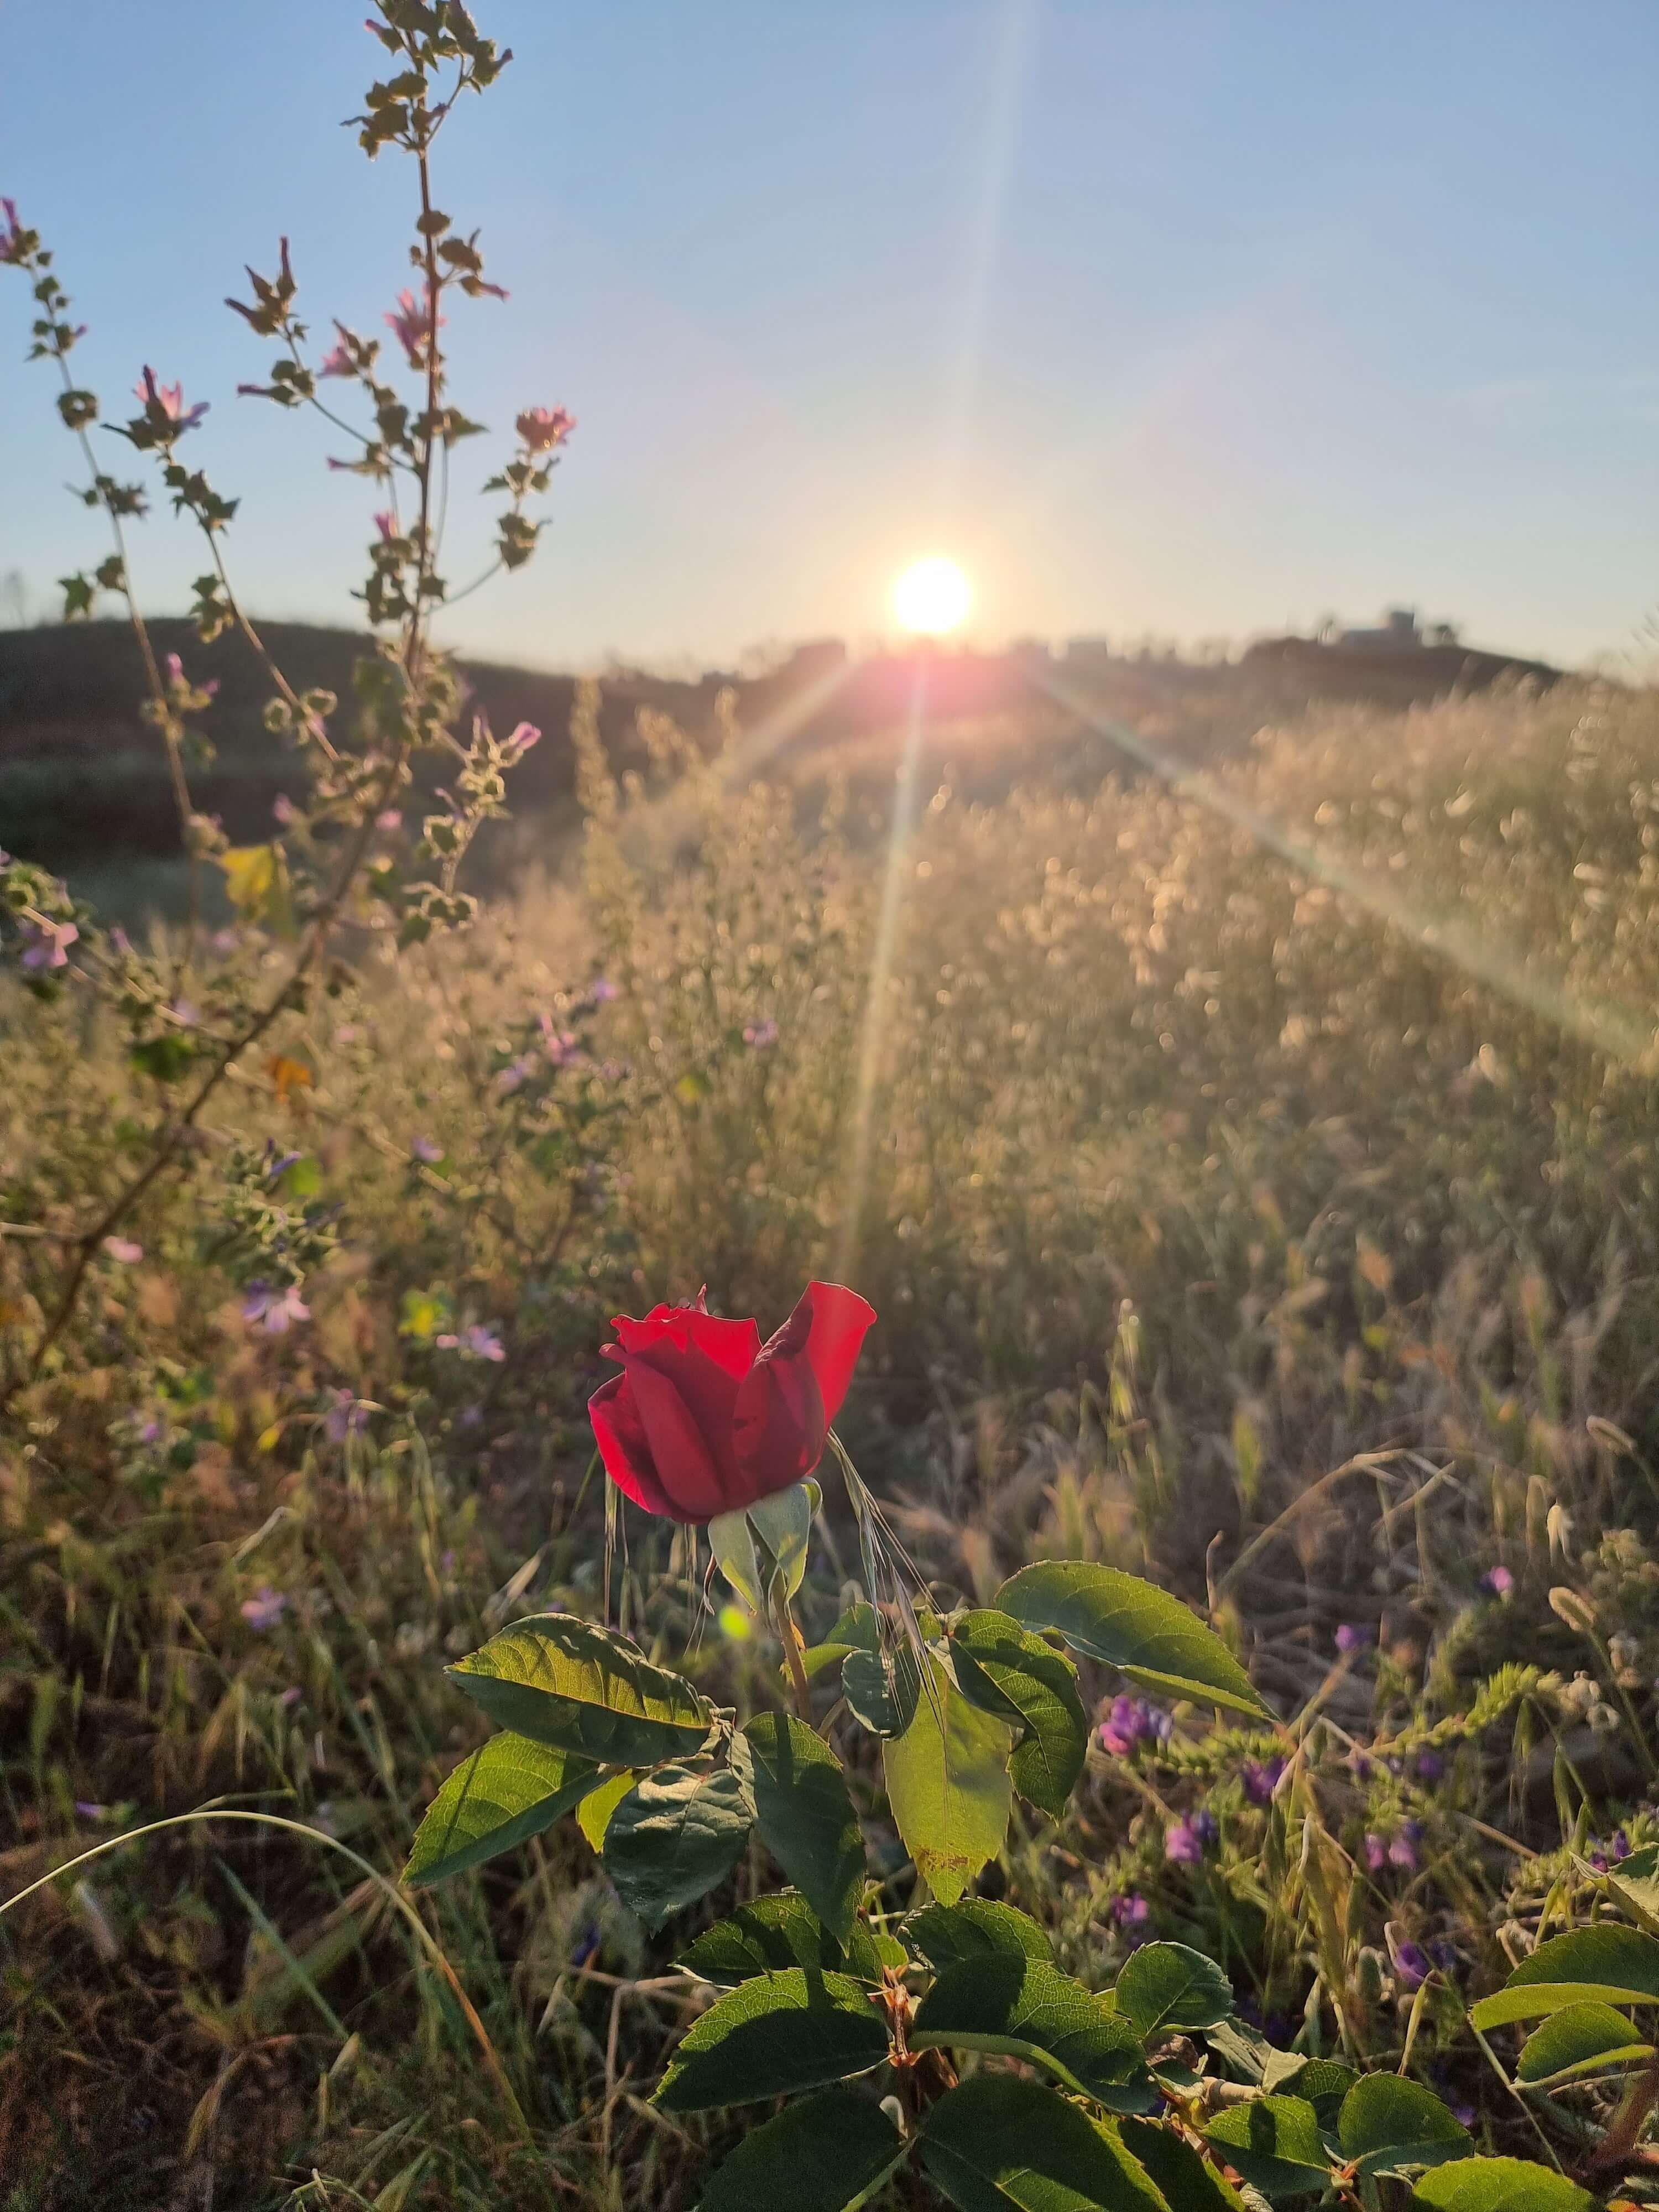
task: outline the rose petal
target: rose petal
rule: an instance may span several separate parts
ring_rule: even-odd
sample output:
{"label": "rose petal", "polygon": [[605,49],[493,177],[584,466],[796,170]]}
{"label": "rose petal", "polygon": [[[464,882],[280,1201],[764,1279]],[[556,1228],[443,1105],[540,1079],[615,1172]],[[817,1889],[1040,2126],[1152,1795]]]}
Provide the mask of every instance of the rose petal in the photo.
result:
{"label": "rose petal", "polygon": [[[649,1447],[652,1460],[674,1518],[702,1522],[745,1501],[737,1496],[737,1471],[732,1451],[730,1402],[738,1387],[713,1364],[690,1350],[658,1346],[653,1353],[630,1355],[626,1376]],[[702,1425],[698,1412],[711,1416],[712,1433]]]}
{"label": "rose petal", "polygon": [[611,1379],[589,1400],[588,1411],[602,1462],[610,1479],[629,1497],[650,1513],[680,1518],[659,1479],[643,1426],[625,1375]]}

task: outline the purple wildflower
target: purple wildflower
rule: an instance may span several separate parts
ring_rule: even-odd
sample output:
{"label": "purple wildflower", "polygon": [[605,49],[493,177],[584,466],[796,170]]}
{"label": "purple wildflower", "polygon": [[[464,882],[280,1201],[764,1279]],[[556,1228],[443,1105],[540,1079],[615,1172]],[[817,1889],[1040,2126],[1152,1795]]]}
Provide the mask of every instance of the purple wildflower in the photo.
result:
{"label": "purple wildflower", "polygon": [[21,966],[27,972],[61,969],[68,963],[68,947],[79,940],[78,926],[68,921],[55,922],[49,920],[25,924],[25,946],[21,957]]}
{"label": "purple wildflower", "polygon": [[199,1010],[194,1003],[180,996],[172,1001],[168,1010],[179,1024],[186,1029],[197,1027],[200,1018]]}
{"label": "purple wildflower", "polygon": [[278,1625],[287,1611],[289,1601],[285,1595],[264,1585],[252,1597],[242,1601],[239,1609],[247,1625],[258,1632],[264,1632]]}
{"label": "purple wildflower", "polygon": [[433,1164],[445,1158],[443,1147],[434,1140],[424,1135],[418,1135],[411,1141],[410,1151],[415,1159],[428,1164]]}
{"label": "purple wildflower", "polygon": [[1390,1864],[1405,1871],[1415,1872],[1420,1865],[1420,1849],[1425,1832],[1422,1823],[1408,1820],[1391,1839],[1388,1847],[1388,1858]]}
{"label": "purple wildflower", "polygon": [[287,1687],[281,1692],[277,1702],[285,1710],[290,1710],[301,1698],[303,1693],[300,1686],[293,1685]]}
{"label": "purple wildflower", "polygon": [[379,511],[374,514],[372,518],[382,542],[391,542],[397,534],[394,519],[390,511]]}
{"label": "purple wildflower", "polygon": [[331,1442],[343,1444],[350,1436],[362,1432],[368,1425],[368,1409],[357,1402],[350,1389],[341,1388],[335,1390],[332,1401],[324,1424],[325,1433]]}
{"label": "purple wildflower", "polygon": [[275,1287],[261,1280],[250,1285],[241,1310],[246,1321],[262,1328],[266,1335],[283,1335],[293,1324],[309,1318],[310,1310],[301,1299],[298,1285]]}
{"label": "purple wildflower", "polygon": [[0,229],[0,264],[18,263],[23,258],[22,239],[24,234],[15,201],[8,198],[0,198],[0,210],[5,217],[4,228]]}
{"label": "purple wildflower", "polygon": [[383,832],[395,831],[402,826],[403,817],[401,810],[397,808],[387,808],[380,811],[375,817],[375,827]]}
{"label": "purple wildflower", "polygon": [[1508,1601],[1515,1589],[1515,1577],[1508,1567],[1499,1565],[1491,1569],[1481,1579],[1480,1587],[1501,1601]]}
{"label": "purple wildflower", "polygon": [[750,1048],[759,1050],[769,1048],[778,1042],[780,1032],[778,1024],[775,1019],[769,1018],[757,1024],[746,1025],[743,1032],[744,1041]]}
{"label": "purple wildflower", "polygon": [[1121,1695],[1114,1699],[1108,1719],[1102,1726],[1099,1735],[1103,1749],[1115,1757],[1125,1757],[1140,1741],[1166,1742],[1174,1729],[1171,1718],[1146,1700]]}
{"label": "purple wildflower", "polygon": [[1433,1963],[1424,1948],[1414,1942],[1405,1940],[1395,1943],[1393,1948],[1395,1971],[1401,1987],[1407,1990],[1413,1991],[1421,1986],[1433,1971]]}
{"label": "purple wildflower", "polygon": [[542,733],[540,728],[526,721],[520,721],[503,742],[503,750],[514,759],[520,758],[539,742]]}
{"label": "purple wildflower", "polygon": [[1389,1855],[1387,1844],[1382,1836],[1375,1832],[1367,1832],[1364,1840],[1364,1851],[1368,1870],[1374,1875],[1382,1872],[1387,1865]]}
{"label": "purple wildflower", "polygon": [[143,1247],[134,1241],[116,1236],[109,1236],[103,1240],[103,1248],[112,1259],[123,1265],[133,1265],[143,1260]]}
{"label": "purple wildflower", "polygon": [[167,386],[159,384],[153,370],[147,364],[134,392],[149,410],[156,410],[181,432],[195,428],[209,410],[209,403],[202,402],[189,409],[185,408],[181,384]]}
{"label": "purple wildflower", "polygon": [[75,1801],[74,1809],[80,1817],[88,1821],[98,1822],[107,1818],[109,1809],[106,1806],[88,1801]]}
{"label": "purple wildflower", "polygon": [[1334,1642],[1338,1651],[1346,1656],[1352,1655],[1368,1646],[1372,1641],[1372,1634],[1368,1627],[1352,1623],[1343,1623],[1337,1627]]}
{"label": "purple wildflower", "polygon": [[603,1005],[614,1001],[619,994],[617,987],[605,977],[596,978],[590,988],[589,995],[595,1006]]}
{"label": "purple wildflower", "polygon": [[1286,1769],[1287,1762],[1282,1756],[1273,1756],[1265,1762],[1246,1759],[1242,1769],[1242,1778],[1247,1799],[1253,1804],[1266,1808],[1271,1802],[1276,1788]]}
{"label": "purple wildflower", "polygon": [[532,1072],[532,1063],[527,1055],[522,1055],[501,1069],[495,1079],[496,1089],[508,1095],[520,1088]]}
{"label": "purple wildflower", "polygon": [[271,811],[274,818],[280,826],[289,827],[302,818],[301,811],[286,793],[279,793],[273,802]]}
{"label": "purple wildflower", "polygon": [[1419,1754],[1416,1762],[1417,1775],[1423,1781],[1432,1784],[1443,1779],[1445,1771],[1445,1760],[1441,1753],[1433,1748],[1428,1748]]}
{"label": "purple wildflower", "polygon": [[1174,1863],[1194,1866],[1201,1863],[1207,1850],[1218,1840],[1219,1828],[1214,1815],[1205,1809],[1187,1816],[1166,1828],[1164,1840],[1166,1859]]}

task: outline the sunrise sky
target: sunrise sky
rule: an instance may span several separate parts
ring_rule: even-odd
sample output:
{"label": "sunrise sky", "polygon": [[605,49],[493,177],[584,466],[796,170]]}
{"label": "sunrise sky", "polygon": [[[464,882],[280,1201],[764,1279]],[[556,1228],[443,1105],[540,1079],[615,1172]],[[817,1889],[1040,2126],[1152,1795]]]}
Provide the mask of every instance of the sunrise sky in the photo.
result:
{"label": "sunrise sky", "polygon": [[[495,92],[462,110],[440,147],[441,201],[481,239],[511,302],[458,305],[456,398],[503,433],[520,405],[562,403],[580,417],[538,562],[454,613],[447,635],[470,649],[550,665],[624,657],[724,661],[758,640],[880,631],[894,575],[919,555],[953,556],[972,578],[975,635],[1243,635],[1407,601],[1480,641],[1571,660],[1624,647],[1659,599],[1659,144],[1651,125],[1659,21],[1650,0],[1411,0],[1380,11],[1310,0],[980,0],[477,1],[478,21],[519,56]],[[213,407],[192,453],[243,507],[229,552],[245,596],[264,614],[349,620],[372,493],[325,471],[327,428],[234,395],[265,369],[264,348],[220,303],[287,234],[315,327],[337,313],[367,334],[401,283],[411,178],[396,155],[370,168],[339,125],[383,59],[352,1],[0,3],[0,187],[46,235],[91,336],[76,364],[114,412],[146,360]],[[0,579],[21,570],[38,613],[54,608],[53,577],[102,557],[96,521],[62,495],[76,463],[41,368],[26,368],[27,292],[0,270]],[[140,536],[136,567],[151,606],[178,608],[200,552],[160,520]],[[501,440],[458,455],[456,501],[494,465]],[[483,540],[482,509],[447,563],[461,577]]]}

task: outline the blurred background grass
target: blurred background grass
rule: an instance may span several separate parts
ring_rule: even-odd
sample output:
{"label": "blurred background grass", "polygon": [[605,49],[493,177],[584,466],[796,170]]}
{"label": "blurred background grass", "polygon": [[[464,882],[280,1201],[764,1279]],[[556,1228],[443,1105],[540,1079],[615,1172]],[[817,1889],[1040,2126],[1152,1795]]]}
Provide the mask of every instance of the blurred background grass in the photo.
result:
{"label": "blurred background grass", "polygon": [[[1321,1990],[1348,1990],[1371,2057],[1395,2062],[1407,2015],[1389,1960],[1405,1934],[1453,1960],[1417,2026],[1419,2060],[1461,2066],[1459,1990],[1498,1973],[1571,1840],[1646,1820],[1659,1613],[1653,1543],[1659,1247],[1653,1143],[1659,967],[1659,713],[1650,691],[1515,683],[1406,709],[1325,703],[1262,725],[1237,694],[1194,735],[1172,708],[1138,712],[1140,739],[1203,765],[1199,783],[1113,769],[1120,698],[933,727],[902,765],[903,732],[792,750],[757,782],[728,716],[682,734],[661,705],[577,692],[563,811],[522,823],[476,933],[341,970],[279,1040],[309,1083],[252,1068],[224,1097],[188,1176],[156,1188],[126,1228],[143,1257],[103,1261],[73,1339],[0,1430],[0,1771],[8,1892],[104,1835],[211,1800],[301,1820],[394,1877],[422,1802],[474,1732],[439,1668],[516,1610],[599,1601],[600,1522],[584,1412],[609,1314],[695,1293],[774,1327],[813,1273],[851,1280],[879,1310],[843,1433],[944,1598],[983,1596],[1022,1559],[1061,1551],[1151,1571],[1214,1613],[1279,1709],[1326,1715],[1328,1837],[1299,1860],[1239,1789],[1249,1741],[1183,1716],[1160,1766],[1100,1759],[1063,1828],[1017,1832],[996,1878],[1096,1983],[1121,1957],[1120,1898],[1220,1956],[1280,2030],[1324,2036]],[[287,1832],[203,1823],[112,1853],[1,1923],[0,2204],[497,2205],[694,2203],[702,2140],[641,2102],[686,2000],[565,1828],[420,1903],[477,2014],[477,2031],[362,1869]],[[0,998],[0,1327],[14,1371],[51,1297],[58,1247],[137,1155],[161,1102],[94,1012]],[[301,1328],[264,1334],[211,1261],[217,1160],[238,1136],[314,1156],[343,1237]],[[696,1561],[659,1527],[635,1528],[620,1583],[641,1637],[730,1694],[773,1697],[772,1654],[709,1624]],[[1165,1862],[1163,1811],[1205,1802],[1222,1819],[1219,1850],[1195,1872]],[[855,1552],[830,1515],[806,1601],[822,1627]],[[112,910],[138,911],[164,854],[106,884]],[[1595,1608],[1590,1638],[1549,1607],[1565,1583]],[[500,1361],[436,1344],[469,1326],[500,1338]],[[1367,1873],[1362,1837],[1410,1838],[1404,1858]],[[1344,1623],[1374,1648],[1338,1662]]]}

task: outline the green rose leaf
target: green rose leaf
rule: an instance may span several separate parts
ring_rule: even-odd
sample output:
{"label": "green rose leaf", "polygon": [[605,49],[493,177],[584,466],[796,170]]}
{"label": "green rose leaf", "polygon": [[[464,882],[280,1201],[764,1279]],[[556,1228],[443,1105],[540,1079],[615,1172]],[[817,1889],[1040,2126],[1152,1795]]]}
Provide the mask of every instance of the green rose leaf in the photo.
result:
{"label": "green rose leaf", "polygon": [[1011,1778],[1022,1796],[1055,1819],[1060,1817],[1085,1763],[1090,1726],[1078,1692],[1075,1664],[1066,1656],[1002,1613],[985,1608],[969,1613],[951,1631],[951,1641],[959,1686],[975,1704],[1012,1720],[1023,1734],[1011,1762]]}
{"label": "green rose leaf", "polygon": [[1030,1630],[1059,1634],[1074,1650],[1108,1664],[1145,1686],[1272,1721],[1272,1714],[1221,1639],[1176,1597],[1138,1577],[1083,1561],[1036,1563],[1017,1572],[997,1593],[997,1607]]}
{"label": "green rose leaf", "polygon": [[1017,1954],[991,1953],[956,1962],[940,1973],[915,2013],[907,2040],[911,2050],[939,2046],[994,2051],[1035,2062],[1065,2085],[1114,2111],[1143,2112],[1157,2100],[1135,2031],[1106,1999],[1057,1971],[1052,1965]]}
{"label": "green rose leaf", "polygon": [[846,1975],[790,1969],[744,1981],[701,2016],[682,2039],[653,2099],[665,2112],[687,2112],[748,2103],[841,2081],[868,2071],[888,2057],[889,2031],[861,1985]]}
{"label": "green rose leaf", "polygon": [[966,1897],[953,1905],[930,1904],[906,1918],[902,1930],[913,1948],[939,1972],[959,1960],[1000,1954],[1054,1964],[1053,1948],[1046,1934],[1035,1920],[1000,1901]]}
{"label": "green rose leaf", "polygon": [[592,1763],[508,1733],[498,1735],[452,1771],[425,1814],[411,1847],[403,1879],[412,1885],[425,1885],[472,1867],[544,1831],[599,1784],[599,1770]]}
{"label": "green rose leaf", "polygon": [[951,2090],[929,2110],[921,2135],[921,2160],[929,2178],[961,2212],[1169,2212],[1164,2197],[1117,2140],[1054,2090],[1005,2074],[981,2072]]}
{"label": "green rose leaf", "polygon": [[1133,1953],[1119,1976],[1114,1993],[1117,2007],[1144,2040],[1212,2027],[1228,2018],[1236,2008],[1233,1993],[1226,1975],[1212,1959],[1182,1944],[1159,1942],[1147,1944]]}
{"label": "green rose leaf", "polygon": [[878,1650],[855,1649],[846,1653],[842,1664],[842,1692],[856,1720],[869,1732],[884,1739],[902,1735],[913,1722],[921,1694],[921,1668],[916,1655],[906,1644],[890,1658]]}
{"label": "green rose leaf", "polygon": [[729,1768],[700,1771],[671,1764],[647,1775],[620,1799],[604,1835],[604,1865],[623,1902],[654,1930],[675,1913],[699,1900],[730,1875],[746,1844],[753,1819],[738,1778]]}
{"label": "green rose leaf", "polygon": [[711,1553],[727,1583],[753,1613],[763,1614],[765,1608],[765,1578],[747,1513],[741,1510],[712,1517],[706,1526]]}
{"label": "green rose leaf", "polygon": [[1192,2145],[1168,2127],[1143,2119],[1125,2118],[1119,2125],[1123,2147],[1140,2163],[1172,2209],[1181,2212],[1247,2212],[1242,2197]]}
{"label": "green rose leaf", "polygon": [[873,1606],[862,1600],[844,1610],[821,1644],[810,1647],[804,1655],[804,1662],[809,1679],[826,1668],[842,1662],[854,1650],[878,1655],[880,1649],[878,1622]]}
{"label": "green rose leaf", "polygon": [[1467,2129],[1452,2115],[1442,2100],[1419,2084],[1395,2075],[1379,2073],[1360,2079],[1347,2093],[1339,2112],[1338,2137],[1344,2157],[1355,2163],[1360,2176],[1397,2175],[1407,2169],[1434,2166],[1473,2155],[1474,2146]]}
{"label": "green rose leaf", "polygon": [[1549,2018],[1530,2036],[1522,2049],[1516,2069],[1517,2081],[1535,2087],[1605,2071],[1653,2057],[1653,2047],[1638,2035],[1627,2016],[1599,2002],[1574,2003]]}
{"label": "green rose leaf", "polygon": [[446,1672],[499,1723],[543,1743],[608,1765],[647,1766],[696,1753],[708,1735],[711,1716],[708,1703],[683,1678],[652,1665],[629,1639],[568,1614],[531,1616],[513,1625]]}
{"label": "green rose leaf", "polygon": [[1274,2094],[1231,2109],[1209,2124],[1204,2133],[1244,2181],[1273,2202],[1325,2190],[1330,2184],[1332,2162],[1322,2141],[1317,2118],[1312,2106],[1299,2097]]}
{"label": "green rose leaf", "polygon": [[610,1821],[617,1807],[640,1778],[632,1769],[624,1769],[599,1784],[577,1807],[577,1822],[586,1841],[596,1854],[602,1853]]}
{"label": "green rose leaf", "polygon": [[824,1928],[799,1892],[787,1890],[752,1899],[695,1939],[676,1964],[717,1984],[732,1985],[758,1974],[793,1967],[842,1973],[870,1985],[880,1984],[886,1970],[902,1971],[909,1963],[908,1954],[896,1937],[873,1930],[863,1920],[856,1921],[844,1949]]}
{"label": "green rose leaf", "polygon": [[1417,2185],[1412,2203],[1434,2212],[1594,2212],[1595,2201],[1588,2191],[1549,2169],[1518,2159],[1477,2157],[1462,2160],[1429,2174]]}
{"label": "green rose leaf", "polygon": [[891,1814],[915,1866],[942,1904],[955,1904],[972,1879],[1002,1847],[1012,1800],[1008,1769],[1013,1732],[1004,1721],[980,1711],[963,1697],[938,1660],[929,1656],[933,1694],[920,1696],[908,1729],[883,1742],[883,1766]]}
{"label": "green rose leaf", "polygon": [[750,1722],[742,1732],[751,1753],[753,1796],[760,1837],[836,1942],[845,1945],[850,1936],[867,1875],[861,1832],[839,1762],[825,1741],[801,1721],[791,1717],[763,1713]]}
{"label": "green rose leaf", "polygon": [[1576,1929],[1544,1942],[1513,1972],[1504,1989],[1476,2005],[1472,2015],[1474,2027],[1482,2031],[1522,2019],[1540,2017],[1589,2000],[1612,2005],[1659,2003],[1659,1940],[1638,1930],[1604,1923]]}
{"label": "green rose leaf", "polygon": [[748,1510],[748,1517],[783,1583],[786,1595],[792,1597],[799,1591],[805,1577],[812,1521],[823,1496],[817,1483],[809,1479],[757,1501]]}
{"label": "green rose leaf", "polygon": [[843,2212],[873,2191],[904,2160],[908,2147],[890,2118],[870,2097],[838,2085],[798,2101],[749,2135],[715,2174],[702,2197],[699,2212]]}
{"label": "green rose leaf", "polygon": [[679,1967],[717,1984],[732,1985],[763,1973],[796,1967],[845,1973],[855,1980],[873,1985],[881,1982],[884,1967],[902,1970],[909,1961],[904,1948],[895,1938],[874,1932],[862,1922],[855,1922],[844,1953],[798,1892],[787,1891],[754,1899],[697,1936],[675,1961]]}
{"label": "green rose leaf", "polygon": [[1579,1861],[1580,1871],[1598,1881],[1650,1933],[1659,1932],[1659,1844],[1649,1844],[1604,1869],[1595,1869]]}

